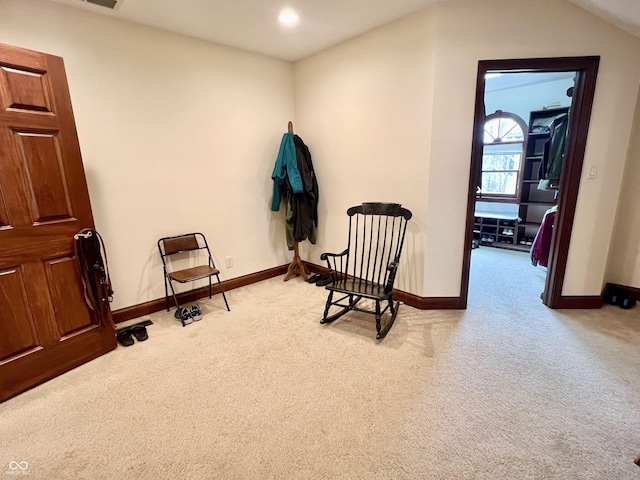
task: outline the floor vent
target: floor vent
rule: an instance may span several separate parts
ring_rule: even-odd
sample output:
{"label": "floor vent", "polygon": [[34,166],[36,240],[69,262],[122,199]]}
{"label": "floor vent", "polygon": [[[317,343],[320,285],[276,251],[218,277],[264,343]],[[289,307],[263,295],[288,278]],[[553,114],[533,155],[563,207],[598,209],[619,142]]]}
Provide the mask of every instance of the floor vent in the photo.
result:
{"label": "floor vent", "polygon": [[114,9],[119,2],[119,0],[83,0],[89,3],[105,7],[112,9]]}

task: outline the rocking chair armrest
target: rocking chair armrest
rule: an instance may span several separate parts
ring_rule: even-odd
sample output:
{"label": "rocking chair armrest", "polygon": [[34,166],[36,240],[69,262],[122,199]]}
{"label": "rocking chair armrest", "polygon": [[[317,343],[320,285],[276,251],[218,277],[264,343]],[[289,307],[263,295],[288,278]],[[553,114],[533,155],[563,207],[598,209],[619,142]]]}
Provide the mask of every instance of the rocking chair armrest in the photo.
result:
{"label": "rocking chair armrest", "polygon": [[341,257],[347,254],[348,253],[348,249],[345,249],[343,252],[339,253],[332,253],[326,252],[321,254],[320,259],[323,260],[328,260],[328,257]]}

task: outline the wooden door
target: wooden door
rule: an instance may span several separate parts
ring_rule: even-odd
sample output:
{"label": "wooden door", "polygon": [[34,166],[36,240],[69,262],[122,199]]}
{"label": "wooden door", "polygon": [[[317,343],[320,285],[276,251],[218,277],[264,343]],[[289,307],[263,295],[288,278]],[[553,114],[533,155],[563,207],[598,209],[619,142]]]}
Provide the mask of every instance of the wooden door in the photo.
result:
{"label": "wooden door", "polygon": [[0,402],[105,353],[116,347],[114,330],[110,323],[89,309],[85,303],[79,267],[74,254],[73,235],[84,228],[93,228],[94,224],[62,58],[0,44]]}

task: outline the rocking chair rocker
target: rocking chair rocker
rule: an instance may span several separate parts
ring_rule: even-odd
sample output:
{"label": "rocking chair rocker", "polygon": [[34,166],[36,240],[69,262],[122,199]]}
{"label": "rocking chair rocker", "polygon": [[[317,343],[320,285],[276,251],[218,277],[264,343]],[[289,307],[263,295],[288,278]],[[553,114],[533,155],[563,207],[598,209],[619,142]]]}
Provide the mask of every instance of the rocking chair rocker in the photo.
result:
{"label": "rocking chair rocker", "polygon": [[[393,301],[394,285],[408,221],[413,213],[397,204],[387,203],[364,203],[346,210],[349,217],[349,236],[347,249],[340,253],[323,253],[320,258],[326,261],[332,281],[326,288],[329,292],[321,324],[331,323],[351,310],[374,314],[376,321],[377,339],[382,339],[389,331],[397,316],[399,304]],[[375,311],[357,307],[362,298],[375,301]],[[388,309],[391,315],[385,326],[381,325],[381,319]],[[340,307],[339,311],[329,316],[331,306]],[[381,311],[381,302],[388,303]],[[334,294],[341,297],[334,301]]]}

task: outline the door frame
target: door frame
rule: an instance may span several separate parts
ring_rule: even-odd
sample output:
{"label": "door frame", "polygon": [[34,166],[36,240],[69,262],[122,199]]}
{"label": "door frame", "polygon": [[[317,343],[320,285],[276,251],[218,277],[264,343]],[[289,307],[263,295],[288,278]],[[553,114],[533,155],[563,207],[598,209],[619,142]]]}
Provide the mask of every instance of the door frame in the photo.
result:
{"label": "door frame", "polygon": [[488,71],[513,72],[577,72],[573,95],[566,147],[560,182],[563,187],[559,192],[555,227],[552,235],[551,248],[544,292],[541,297],[544,304],[554,309],[565,308],[598,308],[601,304],[600,297],[568,297],[562,295],[573,223],[574,219],[590,119],[600,58],[598,55],[585,57],[574,57],[486,60],[479,61],[478,68],[470,172],[460,301],[462,309],[467,306],[475,210],[476,194],[482,159],[484,122],[485,114],[484,100],[485,92],[485,76]]}

